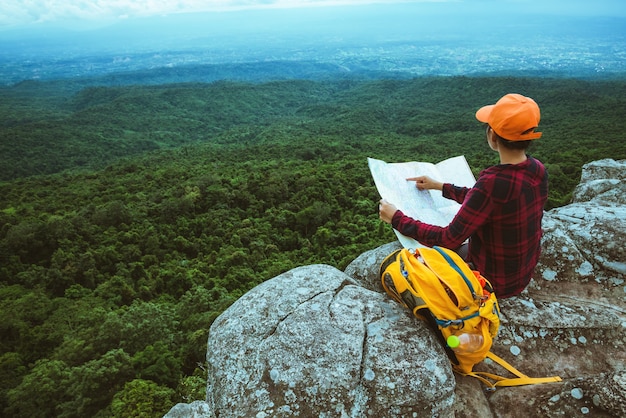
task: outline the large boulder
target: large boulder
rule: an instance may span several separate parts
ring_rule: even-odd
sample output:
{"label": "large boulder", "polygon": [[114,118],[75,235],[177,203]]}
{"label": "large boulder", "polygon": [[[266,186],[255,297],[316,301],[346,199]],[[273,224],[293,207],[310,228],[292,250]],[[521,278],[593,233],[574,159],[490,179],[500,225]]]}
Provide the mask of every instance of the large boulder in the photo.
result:
{"label": "large boulder", "polygon": [[326,265],[313,265],[294,269],[260,285],[242,297],[212,324],[208,346],[208,403],[217,416],[243,417],[318,416],[374,417],[443,414],[450,410],[453,403],[454,379],[446,356],[429,330],[381,294],[362,288],[342,272]]}
{"label": "large boulder", "polygon": [[567,282],[581,284],[580,293],[611,293],[626,300],[626,288],[624,284],[626,277],[626,247],[623,242],[626,235],[626,161],[603,160],[586,164],[583,168],[581,182],[574,191],[572,204],[549,211],[544,218],[543,226],[545,235],[542,243],[543,253],[536,271],[534,285],[547,285],[550,290],[550,282]]}
{"label": "large boulder", "polygon": [[[584,166],[581,184],[577,187],[572,204],[545,213],[543,252],[532,282],[520,296],[500,301],[502,323],[492,351],[529,376],[562,376],[562,383],[505,388],[486,393],[478,380],[452,374],[448,360],[432,331],[385,295],[378,279],[379,264],[399,243],[393,242],[360,255],[342,272],[325,265],[306,266],[289,271],[254,288],[214,321],[210,331],[207,354],[208,374],[207,401],[176,405],[165,417],[331,417],[414,417],[445,416],[467,417],[588,416],[601,417],[626,416],[626,305],[625,267],[626,213],[624,204],[626,161],[603,160]],[[476,367],[480,370],[507,375],[499,366],[487,360]]]}

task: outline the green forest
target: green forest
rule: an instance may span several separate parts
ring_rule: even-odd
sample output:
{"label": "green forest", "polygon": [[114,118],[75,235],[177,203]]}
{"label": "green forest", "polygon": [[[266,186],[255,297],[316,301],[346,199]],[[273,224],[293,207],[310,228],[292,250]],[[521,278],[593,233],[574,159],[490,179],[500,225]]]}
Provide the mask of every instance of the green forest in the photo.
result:
{"label": "green forest", "polygon": [[549,209],[569,203],[585,163],[603,158],[626,159],[626,81],[500,77],[494,78],[442,77],[434,78],[361,80],[357,79],[289,80],[256,83],[230,82],[74,87],[71,83],[29,81],[0,89],[0,411],[10,417],[161,417],[175,404],[205,398],[205,360],[208,331],[213,320],[240,296],[258,284],[294,267],[321,262],[343,269],[360,254],[395,239],[391,229],[377,218],[378,195],[367,167],[367,156],[388,161],[437,161],[464,154],[475,174],[498,161],[487,145],[483,126],[473,118],[476,109],[514,91],[534,98],[542,108],[541,137],[528,152],[544,162],[550,174]]}

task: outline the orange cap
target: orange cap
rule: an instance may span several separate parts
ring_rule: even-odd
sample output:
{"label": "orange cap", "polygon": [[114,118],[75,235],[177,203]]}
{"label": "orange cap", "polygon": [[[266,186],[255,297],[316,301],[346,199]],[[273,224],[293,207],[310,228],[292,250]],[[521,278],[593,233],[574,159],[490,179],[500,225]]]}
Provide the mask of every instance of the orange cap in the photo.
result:
{"label": "orange cap", "polygon": [[541,137],[541,132],[534,132],[534,129],[538,127],[540,119],[540,110],[534,99],[517,94],[507,94],[499,100],[496,104],[483,107],[476,112],[476,117],[479,121],[489,124],[494,131],[502,138],[512,141],[520,141],[537,139]]}

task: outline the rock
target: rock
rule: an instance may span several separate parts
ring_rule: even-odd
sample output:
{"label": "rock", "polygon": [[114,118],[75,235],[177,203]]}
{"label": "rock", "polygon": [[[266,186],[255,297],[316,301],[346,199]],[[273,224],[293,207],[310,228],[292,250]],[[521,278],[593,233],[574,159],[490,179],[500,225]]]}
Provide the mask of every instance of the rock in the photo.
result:
{"label": "rock", "polygon": [[380,293],[384,293],[378,273],[379,273],[375,266],[380,266],[384,258],[396,250],[402,248],[402,245],[397,241],[380,246],[381,247],[365,252],[359,256],[344,269],[345,274],[357,281],[360,286]]}
{"label": "rock", "polygon": [[573,203],[579,203],[593,201],[603,206],[626,205],[626,160],[615,161],[611,159],[605,159],[585,164],[582,169],[581,181],[574,190],[573,197]]}
{"label": "rock", "polygon": [[577,281],[581,278],[586,279],[592,279],[608,288],[618,284],[623,284],[626,277],[626,248],[619,239],[626,236],[626,206],[606,208],[589,202],[570,205],[550,211],[544,224],[546,228],[546,237],[543,243],[544,253],[541,260],[541,266],[547,266],[557,274],[553,277]]}
{"label": "rock", "polygon": [[259,285],[242,297],[215,320],[210,330],[207,359],[209,369],[208,374],[207,401],[216,415],[234,417],[316,416],[377,417],[450,415],[454,399],[454,378],[446,355],[430,330],[382,294],[365,289],[345,274],[329,266],[315,265],[297,268]]}
{"label": "rock", "polygon": [[478,380],[471,377],[465,377],[455,374],[456,382],[455,395],[457,400],[454,406],[454,418],[489,418],[493,416],[489,402],[484,392],[484,388]]}
{"label": "rock", "polygon": [[[529,416],[556,417],[566,416],[571,417],[587,416],[592,417],[626,417],[626,372],[621,372],[606,374],[602,373],[594,376],[569,380],[561,384],[554,384],[501,389],[497,391],[491,396],[490,401],[494,415],[515,418],[525,418]],[[525,399],[524,408],[512,408],[521,399]]]}
{"label": "rock", "polygon": [[569,205],[551,210],[545,214],[543,223],[544,235],[542,243],[542,255],[536,270],[531,288],[539,290],[546,285],[550,291],[550,283],[566,281],[583,285],[578,290],[581,295],[626,300],[626,247],[622,244],[626,238],[626,165],[626,161],[602,160],[587,164],[583,168],[582,179],[574,194],[574,202]]}
{"label": "rock", "polygon": [[626,417],[626,371],[621,370],[615,373],[604,374],[584,380],[581,385],[584,389],[583,393],[585,394],[586,402],[590,401],[594,406],[615,416]]}
{"label": "rock", "polygon": [[195,401],[189,404],[180,403],[174,406],[163,418],[215,418],[215,414],[213,414],[207,402],[203,401]]}

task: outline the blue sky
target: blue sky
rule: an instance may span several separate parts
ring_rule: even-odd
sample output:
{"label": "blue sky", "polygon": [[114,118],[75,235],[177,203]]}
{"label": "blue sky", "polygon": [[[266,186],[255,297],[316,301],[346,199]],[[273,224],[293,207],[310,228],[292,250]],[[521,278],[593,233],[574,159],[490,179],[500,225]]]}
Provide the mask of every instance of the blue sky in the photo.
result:
{"label": "blue sky", "polygon": [[515,10],[537,13],[586,15],[591,16],[626,16],[626,1],[622,0],[404,0],[226,0],[1,0],[0,5],[0,29],[8,29],[48,24],[71,28],[84,28],[104,26],[123,20],[152,16],[213,11],[229,11],[256,8],[286,8],[335,6],[394,3],[447,3],[452,7],[475,8],[476,11],[492,11],[497,7],[501,7],[508,11]]}

